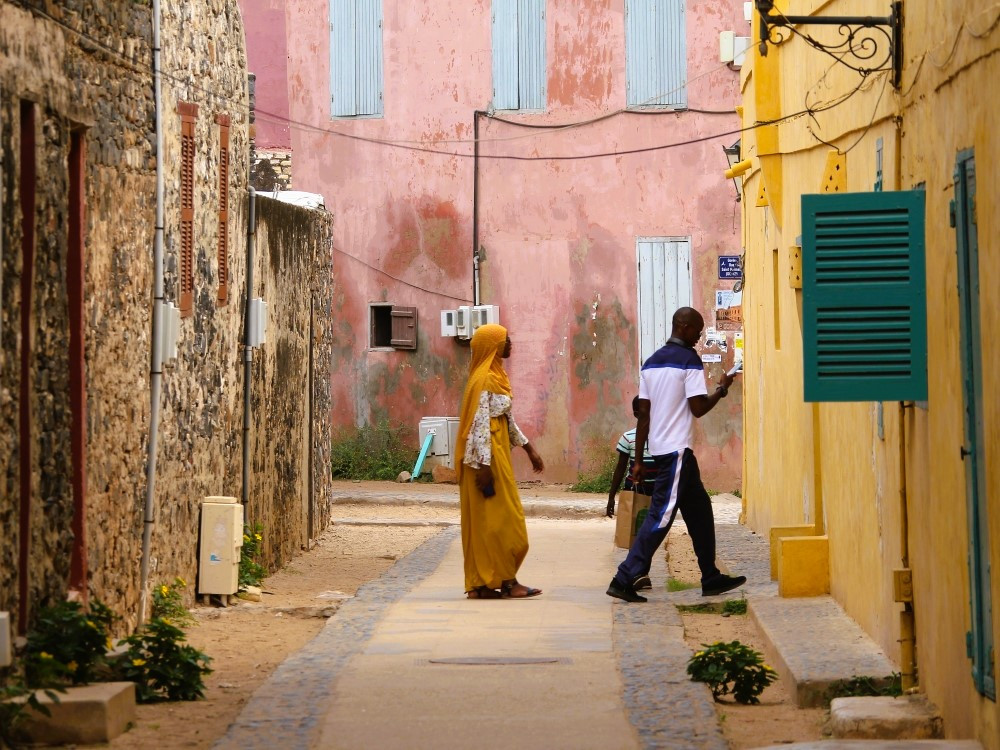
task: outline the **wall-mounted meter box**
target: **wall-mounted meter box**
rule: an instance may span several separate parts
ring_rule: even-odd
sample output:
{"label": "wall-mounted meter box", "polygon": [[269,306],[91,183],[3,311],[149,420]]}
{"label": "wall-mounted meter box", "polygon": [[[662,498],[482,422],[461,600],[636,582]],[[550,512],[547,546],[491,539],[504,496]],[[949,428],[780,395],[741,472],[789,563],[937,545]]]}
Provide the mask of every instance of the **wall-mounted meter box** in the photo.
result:
{"label": "wall-mounted meter box", "polygon": [[487,324],[500,324],[499,306],[495,305],[480,305],[472,308],[472,333],[481,326]]}
{"label": "wall-mounted meter box", "polygon": [[11,629],[10,616],[8,612],[0,612],[0,668],[9,667],[12,663],[12,633]]}
{"label": "wall-mounted meter box", "polygon": [[251,347],[259,347],[266,342],[266,335],[268,320],[268,306],[267,302],[259,298],[253,298],[250,303],[249,311],[249,316],[247,322],[247,336],[248,342]]}
{"label": "wall-mounted meter box", "polygon": [[454,469],[454,453],[458,437],[459,417],[422,417],[418,425],[418,444],[422,446],[428,433],[433,432],[434,436],[425,459],[425,466],[443,465]]}
{"label": "wall-mounted meter box", "polygon": [[452,337],[457,336],[456,319],[456,310],[441,310],[441,336]]}
{"label": "wall-mounted meter box", "polygon": [[469,306],[459,306],[456,311],[456,315],[455,319],[456,325],[456,335],[461,339],[467,339],[471,338],[473,331],[471,317],[471,312],[472,308]]}
{"label": "wall-mounted meter box", "polygon": [[198,594],[233,595],[239,590],[239,568],[244,528],[244,507],[233,497],[214,497],[205,497],[202,505],[199,562]]}

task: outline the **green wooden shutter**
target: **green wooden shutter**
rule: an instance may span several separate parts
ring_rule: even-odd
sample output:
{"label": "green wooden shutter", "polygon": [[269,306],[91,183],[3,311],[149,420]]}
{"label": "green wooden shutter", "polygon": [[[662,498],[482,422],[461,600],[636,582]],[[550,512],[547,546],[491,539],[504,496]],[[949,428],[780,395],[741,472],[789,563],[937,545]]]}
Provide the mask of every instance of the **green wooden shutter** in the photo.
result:
{"label": "green wooden shutter", "polygon": [[926,290],[923,191],[882,192],[802,195],[804,396],[806,402],[926,400],[927,392]]}

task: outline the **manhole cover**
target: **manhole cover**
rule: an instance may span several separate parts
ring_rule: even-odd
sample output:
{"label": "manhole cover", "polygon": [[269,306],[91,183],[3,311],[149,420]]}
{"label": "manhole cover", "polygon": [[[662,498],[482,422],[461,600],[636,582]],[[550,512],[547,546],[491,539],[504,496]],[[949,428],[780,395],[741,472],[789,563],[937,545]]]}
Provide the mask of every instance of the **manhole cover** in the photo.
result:
{"label": "manhole cover", "polygon": [[427,660],[432,664],[485,666],[502,665],[522,665],[551,664],[556,663],[561,664],[570,663],[570,659],[557,657],[453,657]]}

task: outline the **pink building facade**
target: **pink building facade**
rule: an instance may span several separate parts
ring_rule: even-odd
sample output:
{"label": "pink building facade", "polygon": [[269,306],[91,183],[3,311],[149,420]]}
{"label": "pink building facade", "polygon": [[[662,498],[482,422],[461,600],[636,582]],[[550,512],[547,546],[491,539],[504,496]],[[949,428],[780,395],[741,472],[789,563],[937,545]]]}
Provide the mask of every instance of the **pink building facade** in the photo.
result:
{"label": "pink building facade", "polygon": [[[472,304],[496,305],[514,343],[508,367],[515,390],[515,416],[547,462],[544,481],[573,481],[608,458],[620,433],[635,424],[630,411],[641,360],[670,336],[663,322],[678,304],[692,304],[714,325],[718,292],[733,289],[733,280],[720,280],[719,257],[740,255],[739,214],[723,148],[737,140],[738,71],[720,61],[720,32],[748,33],[738,0],[422,0],[408,4],[370,0],[284,0],[284,27],[250,0],[244,2],[251,71],[263,46],[286,51],[288,105],[295,189],[321,193],[334,217],[334,421],[348,426],[386,419],[415,431],[421,417],[456,415],[468,365],[468,342],[442,333],[441,312]],[[742,397],[738,384],[718,409],[697,423],[696,448],[707,486],[725,492],[739,487],[742,470]],[[416,309],[415,349],[396,348],[379,333],[389,307]],[[708,377],[717,379],[743,340],[729,323],[716,344],[702,346]],[[655,93],[674,107],[651,106],[642,91]],[[258,108],[271,96],[258,76]],[[531,477],[526,460],[516,465],[522,479]],[[348,39],[368,27],[365,38]]]}

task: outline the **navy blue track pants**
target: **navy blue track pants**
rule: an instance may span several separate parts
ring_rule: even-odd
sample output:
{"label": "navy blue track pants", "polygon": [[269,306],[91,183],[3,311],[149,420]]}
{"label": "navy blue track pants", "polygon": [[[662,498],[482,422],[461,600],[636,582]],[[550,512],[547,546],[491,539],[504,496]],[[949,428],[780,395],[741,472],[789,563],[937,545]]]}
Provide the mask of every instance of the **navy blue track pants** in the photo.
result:
{"label": "navy blue track pants", "polygon": [[693,451],[689,448],[682,451],[654,457],[657,475],[648,513],[636,536],[627,556],[621,564],[615,577],[619,584],[630,585],[640,576],[648,575],[653,556],[666,537],[679,509],[686,523],[698,562],[703,582],[719,574],[715,561],[716,545],[713,512],[710,499],[702,483],[699,468]]}

